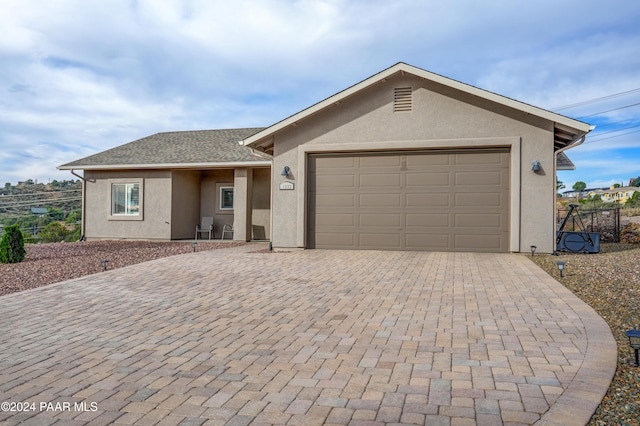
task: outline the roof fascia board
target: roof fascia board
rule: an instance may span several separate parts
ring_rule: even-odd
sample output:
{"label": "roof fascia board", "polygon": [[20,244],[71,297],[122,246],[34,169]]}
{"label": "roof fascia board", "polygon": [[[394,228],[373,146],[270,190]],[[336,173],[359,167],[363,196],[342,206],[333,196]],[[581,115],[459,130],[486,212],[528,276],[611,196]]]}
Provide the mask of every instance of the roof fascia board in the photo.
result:
{"label": "roof fascia board", "polygon": [[256,161],[254,162],[228,162],[206,163],[176,163],[154,164],[141,164],[119,165],[79,165],[69,166],[65,165],[56,167],[60,170],[102,170],[153,169],[215,169],[242,167],[271,167],[271,161]]}
{"label": "roof fascia board", "polygon": [[271,126],[245,139],[244,144],[250,146],[270,135],[275,133],[344,99],[366,88],[383,81],[399,72],[405,72],[464,92],[476,96],[546,119],[554,123],[559,124],[585,134],[594,129],[592,125],[558,114],[482,89],[403,63],[399,63],[358,83]]}

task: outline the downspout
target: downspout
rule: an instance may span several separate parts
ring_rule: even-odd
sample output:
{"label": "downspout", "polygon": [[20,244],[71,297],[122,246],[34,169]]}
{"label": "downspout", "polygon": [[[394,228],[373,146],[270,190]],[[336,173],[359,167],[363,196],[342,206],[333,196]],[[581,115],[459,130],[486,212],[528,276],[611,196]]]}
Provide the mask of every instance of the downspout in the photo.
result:
{"label": "downspout", "polygon": [[71,168],[70,173],[79,178],[82,182],[82,190],[81,213],[81,237],[80,241],[85,240],[85,231],[86,209],[86,182],[87,180],[82,176],[78,174]]}

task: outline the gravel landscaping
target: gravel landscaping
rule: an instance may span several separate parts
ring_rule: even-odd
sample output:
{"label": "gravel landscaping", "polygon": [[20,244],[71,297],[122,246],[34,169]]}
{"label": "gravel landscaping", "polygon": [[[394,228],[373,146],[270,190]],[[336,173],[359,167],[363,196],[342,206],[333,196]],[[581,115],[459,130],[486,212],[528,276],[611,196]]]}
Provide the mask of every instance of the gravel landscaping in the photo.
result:
{"label": "gravel landscaping", "polygon": [[[535,254],[531,259],[549,274],[564,285],[597,311],[609,325],[618,344],[618,368],[608,392],[589,424],[594,425],[640,425],[640,367],[635,366],[634,354],[625,335],[625,331],[633,328],[640,329],[640,246],[628,244],[603,244],[599,254],[570,254],[562,253],[558,256]],[[114,269],[162,257],[193,252],[192,242],[146,242],[96,241],[94,242],[39,244],[26,246],[27,256],[24,262],[17,264],[0,264],[0,295],[12,293],[90,274],[101,272],[103,268],[101,260],[109,259],[108,268]],[[197,251],[217,249],[245,244],[233,242],[212,242],[198,241]],[[557,263],[560,259],[566,263],[563,279],[559,277]]]}
{"label": "gravel landscaping", "polygon": [[[107,269],[119,268],[163,257],[193,252],[192,242],[156,242],[134,241],[84,241],[86,242],[66,243],[30,244],[25,245],[27,256],[23,262],[16,264],[0,264],[0,295],[12,293],[38,287],[103,271],[102,260],[108,260]],[[242,242],[212,242],[199,240],[197,246],[198,251],[210,250],[242,245]]]}
{"label": "gravel landscaping", "polygon": [[[618,344],[618,367],[610,388],[589,424],[594,425],[640,425],[640,367],[635,366],[634,353],[624,332],[630,329],[640,329],[640,249],[639,245],[621,244],[603,244],[599,254],[570,254],[562,253],[558,256],[546,255],[534,255],[533,261],[589,305],[607,322]],[[558,260],[566,263],[562,278],[560,278],[557,266]]]}

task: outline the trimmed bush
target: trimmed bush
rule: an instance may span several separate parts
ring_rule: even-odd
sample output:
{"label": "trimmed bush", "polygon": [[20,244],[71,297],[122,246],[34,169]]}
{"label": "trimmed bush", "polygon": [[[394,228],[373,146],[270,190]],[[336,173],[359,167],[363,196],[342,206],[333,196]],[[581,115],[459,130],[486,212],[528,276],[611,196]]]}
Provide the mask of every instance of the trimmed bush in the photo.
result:
{"label": "trimmed bush", "polygon": [[26,253],[24,246],[24,238],[22,233],[20,230],[18,225],[13,225],[5,228],[4,234],[0,243],[0,263],[18,263],[24,260]]}

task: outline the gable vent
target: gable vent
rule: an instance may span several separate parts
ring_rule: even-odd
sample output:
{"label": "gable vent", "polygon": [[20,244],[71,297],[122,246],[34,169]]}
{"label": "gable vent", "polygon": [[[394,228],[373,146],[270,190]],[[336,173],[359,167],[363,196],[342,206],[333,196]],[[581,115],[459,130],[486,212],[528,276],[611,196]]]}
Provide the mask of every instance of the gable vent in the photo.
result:
{"label": "gable vent", "polygon": [[403,87],[401,88],[394,88],[394,112],[412,112],[412,87]]}

